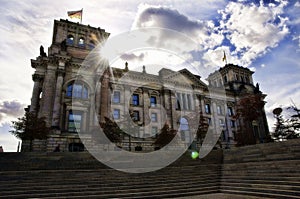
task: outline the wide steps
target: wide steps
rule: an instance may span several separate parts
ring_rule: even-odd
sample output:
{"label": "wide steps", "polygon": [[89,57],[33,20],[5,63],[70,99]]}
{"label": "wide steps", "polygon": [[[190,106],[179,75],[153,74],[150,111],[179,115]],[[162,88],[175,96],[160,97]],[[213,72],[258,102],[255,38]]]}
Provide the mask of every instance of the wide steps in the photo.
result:
{"label": "wide steps", "polygon": [[280,198],[300,198],[300,139],[297,140],[290,140],[286,142],[276,143],[259,144],[254,146],[248,146],[225,151],[224,152],[224,161],[222,170],[221,187],[221,193],[246,195],[259,197]]}
{"label": "wide steps", "polygon": [[217,193],[237,194],[249,196],[272,198],[299,198],[300,192],[300,139],[279,143],[269,143],[224,150],[214,150],[205,158],[201,160],[191,160],[190,153],[186,153],[168,167],[153,172],[137,174],[127,173],[114,170],[100,163],[88,153],[31,153],[0,154],[0,198],[131,198],[172,198]]}

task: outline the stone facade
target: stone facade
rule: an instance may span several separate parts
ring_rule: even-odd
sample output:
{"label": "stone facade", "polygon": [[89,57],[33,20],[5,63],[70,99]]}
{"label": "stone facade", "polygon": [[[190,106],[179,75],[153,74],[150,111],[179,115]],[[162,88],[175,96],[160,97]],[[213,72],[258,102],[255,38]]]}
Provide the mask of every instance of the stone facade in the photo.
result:
{"label": "stone facade", "polygon": [[[129,71],[127,61],[122,68],[111,68],[106,64],[101,68],[105,70],[93,70],[84,64],[84,60],[97,44],[106,40],[109,35],[105,30],[63,20],[55,20],[52,43],[48,50],[48,55],[42,52],[36,59],[30,61],[35,71],[33,75],[34,86],[29,111],[34,112],[40,117],[45,117],[48,126],[53,127],[49,137],[45,142],[35,142],[39,146],[33,147],[36,151],[41,150],[52,151],[59,145],[61,151],[82,151],[84,147],[77,133],[84,133],[90,131],[107,117],[117,122],[121,128],[126,128],[125,119],[130,118],[132,126],[138,127],[136,131],[131,131],[131,137],[123,137],[124,141],[121,147],[132,151],[138,146],[142,146],[143,150],[148,151],[154,150],[153,143],[163,125],[168,124],[171,128],[180,130],[180,136],[189,143],[195,139],[191,132],[196,130],[191,126],[199,121],[199,113],[203,114],[209,124],[209,132],[222,131],[221,141],[228,145],[234,145],[236,133],[240,133],[239,122],[234,116],[236,103],[240,98],[242,92],[251,94],[257,92],[261,93],[262,99],[266,96],[259,91],[258,86],[254,86],[252,76],[253,72],[246,68],[230,64],[226,65],[207,77],[208,85],[203,82],[200,77],[185,69],[178,71],[162,68],[158,74],[148,74],[144,66],[142,72]],[[259,132],[257,140],[262,140],[269,134],[264,110],[261,110],[263,114],[256,122]]]}

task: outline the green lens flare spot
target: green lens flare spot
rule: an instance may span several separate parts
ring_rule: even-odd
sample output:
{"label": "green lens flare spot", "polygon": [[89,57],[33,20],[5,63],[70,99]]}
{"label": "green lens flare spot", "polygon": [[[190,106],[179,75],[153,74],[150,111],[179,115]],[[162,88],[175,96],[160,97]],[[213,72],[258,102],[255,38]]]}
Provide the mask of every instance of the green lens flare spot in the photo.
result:
{"label": "green lens flare spot", "polygon": [[195,151],[194,150],[191,154],[192,159],[197,159],[195,158],[199,157],[199,153]]}

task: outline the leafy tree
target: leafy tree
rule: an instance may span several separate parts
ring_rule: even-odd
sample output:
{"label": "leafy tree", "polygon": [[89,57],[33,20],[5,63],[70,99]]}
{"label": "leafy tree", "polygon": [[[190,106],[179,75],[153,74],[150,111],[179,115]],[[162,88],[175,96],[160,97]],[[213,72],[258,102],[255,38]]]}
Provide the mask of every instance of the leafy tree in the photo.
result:
{"label": "leafy tree", "polygon": [[173,129],[171,129],[169,125],[166,122],[163,127],[160,131],[160,132],[157,137],[157,138],[154,143],[154,145],[159,146],[157,147],[161,148],[165,146],[170,143],[177,134],[177,131]]}
{"label": "leafy tree", "polygon": [[247,94],[245,95],[237,102],[236,107],[236,113],[235,118],[239,120],[240,120],[240,131],[236,136],[237,146],[241,146],[246,145],[255,144],[257,139],[253,131],[253,127],[252,122],[256,120],[258,120],[258,118],[262,116],[262,111],[264,107],[264,102],[262,99],[263,96],[259,93],[255,94]]}
{"label": "leafy tree", "polygon": [[204,138],[207,133],[209,126],[208,122],[208,118],[203,115],[202,111],[200,112],[199,123],[196,136],[197,140],[197,142],[202,143]]}
{"label": "leafy tree", "polygon": [[293,111],[293,115],[287,121],[288,125],[287,123],[288,128],[287,139],[289,139],[300,138],[300,109],[297,108],[296,105],[294,105],[289,107],[288,108],[288,109]]}
{"label": "leafy tree", "polygon": [[281,114],[279,115],[274,116],[276,117],[276,121],[274,133],[272,133],[272,139],[276,141],[281,141],[286,139],[288,134],[288,128],[285,124],[285,122],[282,115]]}
{"label": "leafy tree", "polygon": [[26,112],[24,116],[20,118],[19,117],[17,121],[12,121],[12,125],[11,127],[15,129],[10,131],[14,136],[15,136],[23,141],[29,140],[30,142],[29,151],[32,151],[32,143],[34,139],[47,139],[47,137],[50,131],[50,128],[46,126],[45,118],[43,117],[39,118],[35,113],[27,112]]}
{"label": "leafy tree", "polygon": [[116,143],[121,142],[122,139],[121,136],[124,132],[119,128],[118,124],[114,121],[113,121],[107,117],[105,117],[105,122],[101,123],[100,125],[103,130],[103,131],[107,137],[110,141]]}

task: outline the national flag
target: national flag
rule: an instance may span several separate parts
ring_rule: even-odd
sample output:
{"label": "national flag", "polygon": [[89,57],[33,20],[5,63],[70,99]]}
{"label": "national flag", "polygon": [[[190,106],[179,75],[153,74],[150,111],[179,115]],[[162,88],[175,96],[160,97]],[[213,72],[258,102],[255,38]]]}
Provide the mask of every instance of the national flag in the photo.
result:
{"label": "national flag", "polygon": [[76,18],[81,20],[82,18],[82,13],[83,9],[76,11],[68,11],[68,13],[67,13],[70,18],[73,19],[71,18]]}
{"label": "national flag", "polygon": [[224,51],[224,55],[222,61],[226,61],[226,55],[224,50],[223,53]]}

